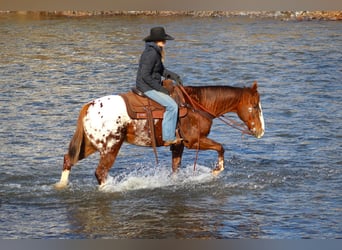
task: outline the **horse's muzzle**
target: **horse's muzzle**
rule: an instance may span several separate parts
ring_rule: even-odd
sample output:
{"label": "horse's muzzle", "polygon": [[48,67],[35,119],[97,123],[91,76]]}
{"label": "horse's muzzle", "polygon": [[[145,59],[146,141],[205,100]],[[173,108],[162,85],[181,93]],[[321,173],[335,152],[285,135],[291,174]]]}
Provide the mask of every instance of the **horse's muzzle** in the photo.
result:
{"label": "horse's muzzle", "polygon": [[251,131],[254,136],[259,139],[263,137],[265,131],[263,130],[265,129],[256,130],[254,127],[253,131]]}

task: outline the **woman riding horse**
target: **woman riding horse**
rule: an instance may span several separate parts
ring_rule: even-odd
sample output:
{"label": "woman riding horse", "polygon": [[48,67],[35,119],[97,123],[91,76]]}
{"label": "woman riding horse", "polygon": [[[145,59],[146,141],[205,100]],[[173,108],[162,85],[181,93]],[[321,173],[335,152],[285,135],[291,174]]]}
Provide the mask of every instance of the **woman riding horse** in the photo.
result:
{"label": "woman riding horse", "polygon": [[165,111],[162,124],[162,136],[165,146],[169,146],[173,144],[181,143],[181,138],[176,138],[175,133],[178,116],[178,105],[169,94],[168,90],[162,86],[162,76],[180,82],[180,77],[175,73],[166,69],[163,64],[165,57],[165,53],[164,48],[167,40],[174,40],[174,38],[166,33],[163,27],[155,27],[150,30],[150,35],[143,39],[146,42],[145,49],[140,57],[139,66],[136,79],[136,88],[141,91],[148,97],[165,107]]}

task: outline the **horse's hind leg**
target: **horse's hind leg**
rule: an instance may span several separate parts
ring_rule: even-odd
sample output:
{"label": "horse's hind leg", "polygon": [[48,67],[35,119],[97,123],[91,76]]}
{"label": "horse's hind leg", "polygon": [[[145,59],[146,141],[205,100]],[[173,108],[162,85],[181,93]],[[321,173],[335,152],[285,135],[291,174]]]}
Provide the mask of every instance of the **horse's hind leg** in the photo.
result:
{"label": "horse's hind leg", "polygon": [[109,151],[105,152],[100,152],[100,160],[97,168],[95,172],[95,175],[100,186],[100,187],[104,185],[106,181],[108,174],[109,169],[111,168],[114,163],[121,146],[123,142],[123,139],[120,139]]}
{"label": "horse's hind leg", "polygon": [[60,181],[53,186],[57,189],[62,189],[66,187],[68,183],[69,176],[71,168],[73,165],[70,160],[69,154],[65,154],[64,157],[63,168],[61,176]]}
{"label": "horse's hind leg", "polygon": [[68,151],[68,153],[64,155],[63,168],[61,176],[60,181],[53,186],[57,189],[62,189],[66,187],[68,183],[69,176],[72,166],[76,164],[76,162],[85,158],[91,154],[97,151],[97,149],[93,146],[89,140],[85,138],[85,140],[84,140],[79,154],[77,160],[74,162],[71,161],[70,153]]}

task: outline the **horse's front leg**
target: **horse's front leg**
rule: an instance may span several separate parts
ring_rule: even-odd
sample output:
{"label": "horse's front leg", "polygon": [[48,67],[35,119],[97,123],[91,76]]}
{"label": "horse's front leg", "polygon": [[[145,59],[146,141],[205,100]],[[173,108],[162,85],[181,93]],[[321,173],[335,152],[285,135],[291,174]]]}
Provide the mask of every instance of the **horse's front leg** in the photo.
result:
{"label": "horse's front leg", "polygon": [[[193,149],[208,150],[213,150],[217,151],[218,155],[218,162],[217,166],[213,169],[213,174],[217,175],[218,174],[222,171],[224,170],[224,149],[222,145],[213,140],[206,137],[203,137],[201,138],[193,144],[191,148]],[[199,146],[198,144],[199,142]]]}
{"label": "horse's front leg", "polygon": [[224,150],[221,144],[220,143],[221,149],[217,151],[218,153],[218,162],[217,166],[213,169],[213,173],[214,175],[218,175],[220,172],[224,170]]}
{"label": "horse's front leg", "polygon": [[172,167],[173,173],[179,172],[178,171],[178,170],[181,164],[182,155],[184,150],[184,145],[185,144],[181,143],[177,145],[172,145],[170,149],[172,152]]}

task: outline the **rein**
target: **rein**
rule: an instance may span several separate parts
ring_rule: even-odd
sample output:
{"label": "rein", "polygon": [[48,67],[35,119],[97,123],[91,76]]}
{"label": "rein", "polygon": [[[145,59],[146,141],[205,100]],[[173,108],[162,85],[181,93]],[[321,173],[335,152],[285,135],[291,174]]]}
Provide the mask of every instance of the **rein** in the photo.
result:
{"label": "rein", "polygon": [[246,127],[243,123],[236,122],[236,121],[223,115],[217,118],[227,125],[240,131],[242,134],[253,135]]}

